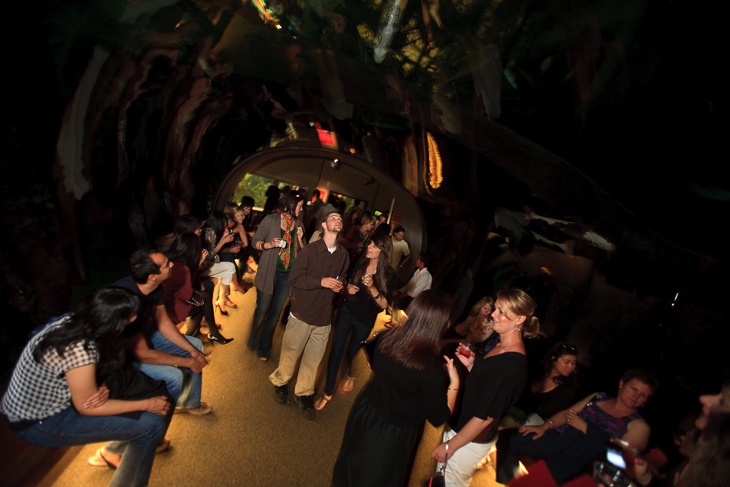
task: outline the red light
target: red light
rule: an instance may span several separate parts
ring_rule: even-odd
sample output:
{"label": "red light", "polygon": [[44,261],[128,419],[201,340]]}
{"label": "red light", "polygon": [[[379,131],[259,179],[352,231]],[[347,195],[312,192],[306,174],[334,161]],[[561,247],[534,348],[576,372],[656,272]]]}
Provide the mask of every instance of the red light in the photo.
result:
{"label": "red light", "polygon": [[333,142],[333,138],[331,133],[332,132],[319,129],[318,131],[317,129],[318,135],[318,137],[321,143],[331,145]]}

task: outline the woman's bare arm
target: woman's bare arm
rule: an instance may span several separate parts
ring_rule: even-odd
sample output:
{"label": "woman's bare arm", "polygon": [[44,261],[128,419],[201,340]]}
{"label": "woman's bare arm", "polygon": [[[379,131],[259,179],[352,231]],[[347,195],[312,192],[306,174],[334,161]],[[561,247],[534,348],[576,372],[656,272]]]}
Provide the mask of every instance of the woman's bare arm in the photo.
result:
{"label": "woman's bare arm", "polygon": [[92,396],[98,392],[95,375],[95,365],[89,364],[66,371],[65,375],[71,394],[72,403],[79,414],[89,416],[106,416],[135,411],[146,411],[161,415],[165,415],[170,406],[165,396],[135,401],[108,400],[103,404],[95,408],[85,408],[84,403]]}

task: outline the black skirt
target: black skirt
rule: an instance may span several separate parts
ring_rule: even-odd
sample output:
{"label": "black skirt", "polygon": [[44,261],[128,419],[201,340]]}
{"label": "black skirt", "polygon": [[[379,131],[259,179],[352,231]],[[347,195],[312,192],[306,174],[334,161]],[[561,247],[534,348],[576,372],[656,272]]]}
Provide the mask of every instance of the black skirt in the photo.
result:
{"label": "black skirt", "polygon": [[373,406],[367,390],[363,390],[355,401],[349,415],[342,443],[333,473],[332,486],[337,487],[407,486],[418,445],[423,431],[423,425],[416,427],[401,427],[386,421]]}

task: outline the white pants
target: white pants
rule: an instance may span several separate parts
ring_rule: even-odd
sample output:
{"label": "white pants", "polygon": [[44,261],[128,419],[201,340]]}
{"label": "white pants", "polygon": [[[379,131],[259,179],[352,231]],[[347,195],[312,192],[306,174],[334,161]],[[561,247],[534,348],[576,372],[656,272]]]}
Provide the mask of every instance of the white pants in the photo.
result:
{"label": "white pants", "polygon": [[212,267],[203,275],[213,278],[220,278],[223,285],[230,285],[232,281],[232,275],[236,272],[236,268],[234,264],[230,262],[220,262],[212,265]]}
{"label": "white pants", "polygon": [[[470,483],[480,461],[486,457],[496,441],[496,437],[494,441],[487,443],[477,443],[471,442],[458,449],[448,460],[445,472],[445,483],[447,487],[469,487]],[[457,433],[449,428],[444,431],[443,438],[444,442],[454,437]],[[441,469],[443,465],[442,463],[437,463],[437,470]]]}

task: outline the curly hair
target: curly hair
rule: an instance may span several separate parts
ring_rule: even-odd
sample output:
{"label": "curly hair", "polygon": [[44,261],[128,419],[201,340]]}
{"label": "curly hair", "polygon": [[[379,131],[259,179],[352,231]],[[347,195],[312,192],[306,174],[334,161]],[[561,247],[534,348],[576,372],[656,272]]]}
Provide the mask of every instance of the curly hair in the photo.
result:
{"label": "curly hair", "polygon": [[697,486],[708,487],[726,487],[730,473],[730,414],[726,413],[711,415],[707,425],[703,430],[702,434],[689,460],[687,468],[675,485],[679,487],[693,487]]}

